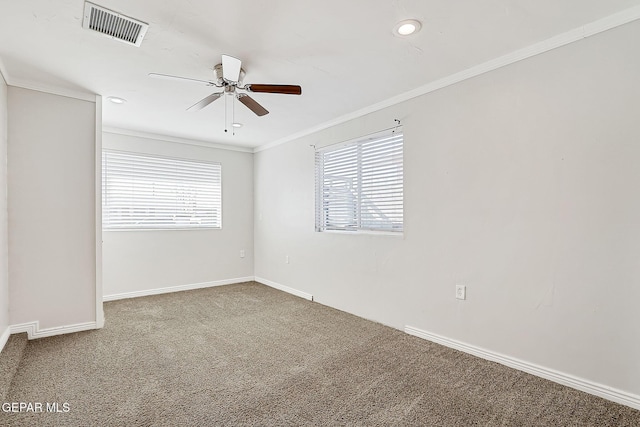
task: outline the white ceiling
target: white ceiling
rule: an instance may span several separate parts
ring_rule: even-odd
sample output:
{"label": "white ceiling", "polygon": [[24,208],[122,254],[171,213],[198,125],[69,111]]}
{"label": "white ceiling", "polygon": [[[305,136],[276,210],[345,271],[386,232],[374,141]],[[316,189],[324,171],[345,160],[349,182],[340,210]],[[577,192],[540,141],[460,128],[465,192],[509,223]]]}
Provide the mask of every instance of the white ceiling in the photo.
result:
{"label": "white ceiling", "polygon": [[[85,92],[125,98],[128,102],[120,107],[103,100],[103,125],[109,127],[216,143],[255,147],[287,138],[447,76],[640,4],[640,0],[332,0],[319,1],[279,0],[266,1],[248,0],[227,1],[209,0],[93,0],[97,4],[151,24],[140,48],[110,39],[82,28],[84,0],[0,0],[0,68],[10,84],[29,87],[48,87],[71,92]],[[244,83],[300,84],[303,95],[252,94],[271,114],[258,118],[239,102],[235,107],[236,120],[245,125],[233,135],[224,133],[224,102],[220,100],[195,113],[184,110],[216,89],[184,82],[148,78],[150,71],[213,81],[212,67],[219,62],[221,53],[240,57],[247,74]],[[424,24],[421,32],[405,39],[392,35],[392,28],[398,21],[414,17]]]}

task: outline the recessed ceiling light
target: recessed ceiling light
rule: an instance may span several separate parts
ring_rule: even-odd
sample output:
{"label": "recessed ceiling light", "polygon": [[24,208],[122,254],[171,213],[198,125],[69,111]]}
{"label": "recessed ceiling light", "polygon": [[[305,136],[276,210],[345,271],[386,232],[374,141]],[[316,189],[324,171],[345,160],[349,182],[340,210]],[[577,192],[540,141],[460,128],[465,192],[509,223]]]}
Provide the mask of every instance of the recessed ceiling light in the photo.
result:
{"label": "recessed ceiling light", "polygon": [[395,25],[394,30],[394,34],[401,36],[406,36],[417,33],[421,28],[421,24],[418,20],[412,19],[408,19],[410,20],[405,20],[400,22]]}
{"label": "recessed ceiling light", "polygon": [[111,96],[110,95],[107,99],[113,103],[116,104],[122,104],[126,103],[126,100],[122,98]]}
{"label": "recessed ceiling light", "polygon": [[234,122],[233,124],[232,122],[232,127],[236,128],[240,128],[244,125],[242,123]]}

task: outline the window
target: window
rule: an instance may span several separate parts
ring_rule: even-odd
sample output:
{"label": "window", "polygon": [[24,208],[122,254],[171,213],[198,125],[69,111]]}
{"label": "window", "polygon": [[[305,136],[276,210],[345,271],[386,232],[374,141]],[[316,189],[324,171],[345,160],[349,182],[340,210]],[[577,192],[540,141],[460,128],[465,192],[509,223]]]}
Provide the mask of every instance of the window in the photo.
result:
{"label": "window", "polygon": [[338,230],[347,231],[367,230],[372,231],[403,232],[403,136],[401,132],[392,132],[387,132],[336,146],[330,146],[317,150],[315,159],[316,169],[316,231]]}
{"label": "window", "polygon": [[221,228],[222,223],[221,194],[221,165],[217,163],[180,159],[108,150],[104,150],[102,156],[102,185],[103,229],[173,229],[196,228]]}

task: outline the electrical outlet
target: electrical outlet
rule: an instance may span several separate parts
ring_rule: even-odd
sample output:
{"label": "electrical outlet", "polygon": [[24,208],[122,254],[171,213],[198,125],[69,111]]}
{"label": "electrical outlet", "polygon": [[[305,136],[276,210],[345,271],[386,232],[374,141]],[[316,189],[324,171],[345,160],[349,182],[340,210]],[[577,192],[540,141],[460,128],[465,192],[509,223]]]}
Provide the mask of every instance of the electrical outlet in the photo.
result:
{"label": "electrical outlet", "polygon": [[245,250],[243,249],[241,250],[240,251],[240,258],[244,258],[245,256]]}
{"label": "electrical outlet", "polygon": [[285,257],[285,263],[288,264],[289,264],[289,257],[287,254]]}
{"label": "electrical outlet", "polygon": [[466,286],[464,285],[456,285],[456,298],[461,300],[465,300],[466,298]]}

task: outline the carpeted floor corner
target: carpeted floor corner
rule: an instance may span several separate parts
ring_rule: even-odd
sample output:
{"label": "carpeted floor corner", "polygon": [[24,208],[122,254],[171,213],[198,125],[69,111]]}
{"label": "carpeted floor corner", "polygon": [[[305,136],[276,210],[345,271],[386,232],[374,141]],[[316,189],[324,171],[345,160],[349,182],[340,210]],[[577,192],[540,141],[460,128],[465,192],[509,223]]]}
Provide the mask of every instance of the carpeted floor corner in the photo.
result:
{"label": "carpeted floor corner", "polygon": [[566,387],[411,336],[387,327],[252,282],[240,284],[105,303],[106,324],[104,329],[29,341],[4,401],[56,403],[59,412],[0,413],[0,426],[328,426],[340,425],[385,426],[403,425],[418,426],[640,426],[640,412]]}

